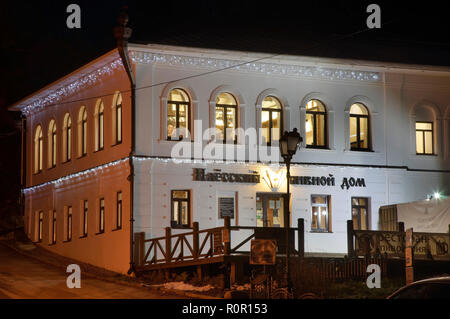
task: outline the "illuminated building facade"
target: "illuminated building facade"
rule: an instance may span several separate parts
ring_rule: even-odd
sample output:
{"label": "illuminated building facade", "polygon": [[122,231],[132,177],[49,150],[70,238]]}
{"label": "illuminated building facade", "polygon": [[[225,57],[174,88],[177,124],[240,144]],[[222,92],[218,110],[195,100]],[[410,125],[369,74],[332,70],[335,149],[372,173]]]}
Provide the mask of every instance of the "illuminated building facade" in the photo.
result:
{"label": "illuminated building facade", "polygon": [[[201,229],[223,225],[223,216],[231,216],[232,225],[271,227],[284,227],[283,216],[287,213],[285,169],[280,158],[268,164],[261,155],[276,145],[282,133],[297,127],[304,141],[293,159],[291,170],[291,225],[295,226],[298,218],[305,219],[305,250],[306,254],[339,255],[347,252],[346,221],[352,219],[356,229],[379,229],[379,206],[424,199],[435,192],[450,194],[450,69],[446,68],[293,56],[266,58],[264,54],[150,45],[129,45],[129,54],[136,81],[135,116],[133,120],[130,84],[117,51],[111,52],[12,106],[26,115],[26,151],[25,228],[29,237],[47,249],[92,264],[123,273],[129,269],[130,233],[145,232],[147,237],[164,236],[164,227],[171,227],[174,233],[186,231],[197,220]],[[173,158],[181,142],[191,153],[183,158]],[[258,129],[254,148],[249,135],[252,128]],[[131,135],[135,133],[135,153],[131,145]],[[204,133],[207,128],[213,129],[213,136]]]}

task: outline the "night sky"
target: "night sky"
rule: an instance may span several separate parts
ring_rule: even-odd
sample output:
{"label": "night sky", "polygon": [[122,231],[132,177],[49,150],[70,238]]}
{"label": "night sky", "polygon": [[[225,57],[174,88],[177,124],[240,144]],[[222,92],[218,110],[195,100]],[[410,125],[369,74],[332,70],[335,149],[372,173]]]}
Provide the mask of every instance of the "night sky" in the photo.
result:
{"label": "night sky", "polygon": [[[128,6],[129,26],[134,30],[130,42],[141,43],[156,43],[224,49],[286,54],[294,54],[421,64],[450,66],[450,14],[442,2],[370,1],[324,1],[318,0],[298,1],[246,1],[242,0],[216,1],[207,0],[189,1],[127,1],[123,0],[95,1],[74,0],[68,1],[8,1],[0,2],[0,145],[10,156],[2,158],[0,164],[0,203],[17,196],[18,169],[20,136],[14,126],[19,115],[6,112],[6,107],[116,47],[113,31],[120,10],[124,5]],[[352,36],[347,35],[366,29],[366,6],[372,2],[381,5],[382,28],[359,33]],[[81,29],[68,29],[66,25],[66,8],[71,2],[81,6]]]}

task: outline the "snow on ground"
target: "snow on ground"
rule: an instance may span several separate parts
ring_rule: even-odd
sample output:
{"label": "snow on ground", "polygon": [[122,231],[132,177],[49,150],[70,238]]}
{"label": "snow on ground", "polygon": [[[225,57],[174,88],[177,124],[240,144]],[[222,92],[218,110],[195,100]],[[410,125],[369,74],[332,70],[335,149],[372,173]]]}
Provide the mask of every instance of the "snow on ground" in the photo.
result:
{"label": "snow on ground", "polygon": [[184,291],[197,291],[201,292],[206,291],[213,289],[214,289],[214,287],[210,285],[202,286],[200,287],[189,284],[182,282],[169,282],[164,284],[154,285],[155,286],[162,286],[167,289],[181,290]]}

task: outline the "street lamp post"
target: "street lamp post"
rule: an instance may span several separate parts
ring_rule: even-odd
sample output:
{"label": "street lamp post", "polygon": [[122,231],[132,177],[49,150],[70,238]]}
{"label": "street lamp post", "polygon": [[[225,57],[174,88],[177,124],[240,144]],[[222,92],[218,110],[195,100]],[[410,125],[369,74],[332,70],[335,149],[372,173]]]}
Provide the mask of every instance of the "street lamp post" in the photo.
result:
{"label": "street lamp post", "polygon": [[295,154],[299,144],[303,140],[299,133],[297,132],[297,128],[295,128],[290,132],[285,131],[279,142],[280,151],[286,165],[287,171],[287,210],[287,214],[284,214],[285,235],[286,237],[285,241],[286,243],[286,276],[287,286],[289,291],[291,290],[292,286],[290,278],[290,271],[289,267],[290,257],[289,229],[290,213],[290,165],[293,155]]}

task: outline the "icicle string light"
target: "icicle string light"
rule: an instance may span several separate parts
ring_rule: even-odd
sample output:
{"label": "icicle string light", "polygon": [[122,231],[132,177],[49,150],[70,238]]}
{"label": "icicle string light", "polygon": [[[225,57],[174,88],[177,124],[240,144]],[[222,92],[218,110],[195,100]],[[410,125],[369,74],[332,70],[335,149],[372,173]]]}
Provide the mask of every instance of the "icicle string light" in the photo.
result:
{"label": "icicle string light", "polygon": [[219,69],[230,68],[234,70],[245,72],[260,73],[268,75],[279,75],[307,77],[317,78],[331,80],[351,80],[375,82],[380,81],[381,77],[378,72],[373,72],[357,70],[351,70],[331,68],[324,68],[316,66],[303,66],[271,63],[255,62],[249,63],[241,65],[243,61],[201,57],[196,57],[177,55],[147,52],[132,50],[130,53],[133,62],[141,64],[152,64],[150,63],[167,64],[173,66],[185,66],[200,67],[214,69]]}
{"label": "icicle string light", "polygon": [[75,81],[52,92],[43,97],[37,99],[32,103],[26,106],[22,109],[23,113],[28,116],[29,115],[40,110],[47,105],[58,103],[62,99],[77,93],[83,90],[88,86],[92,86],[98,84],[104,76],[111,75],[120,67],[123,65],[121,59],[116,59],[110,63],[101,67],[90,73],[86,75],[81,77]]}

